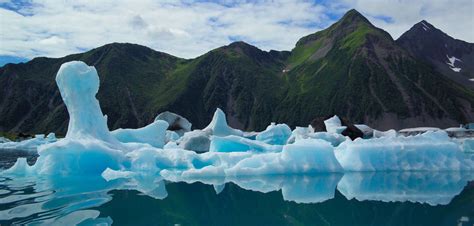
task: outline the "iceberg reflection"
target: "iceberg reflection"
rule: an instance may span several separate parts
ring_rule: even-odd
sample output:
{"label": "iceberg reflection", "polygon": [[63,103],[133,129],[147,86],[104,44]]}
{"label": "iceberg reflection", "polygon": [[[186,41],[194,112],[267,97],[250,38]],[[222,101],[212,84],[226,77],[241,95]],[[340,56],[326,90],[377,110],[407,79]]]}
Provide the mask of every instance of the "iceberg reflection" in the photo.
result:
{"label": "iceberg reflection", "polygon": [[354,198],[359,201],[370,200],[388,202],[411,202],[426,203],[432,205],[445,205],[449,204],[453,197],[459,194],[466,185],[468,181],[473,179],[471,174],[457,171],[455,172],[381,172],[359,173],[346,173],[337,186],[338,190],[349,200]]}
{"label": "iceberg reflection", "polygon": [[227,184],[231,183],[242,189],[262,193],[281,192],[283,200],[298,203],[320,203],[335,198],[336,188],[347,199],[366,200],[388,202],[411,202],[426,203],[430,205],[448,205],[456,195],[460,194],[468,182],[474,179],[472,175],[460,172],[393,172],[299,175],[280,175],[249,177],[225,177],[181,178],[179,173],[162,177],[158,174],[143,174],[139,173],[119,175],[109,171],[108,177],[54,177],[46,177],[0,178],[0,221],[6,221],[18,224],[45,224],[49,225],[67,222],[94,224],[110,224],[114,221],[109,217],[101,215],[97,208],[112,200],[111,190],[137,191],[143,195],[159,200],[168,198],[166,184],[177,182],[186,182],[179,186],[192,186],[185,183],[201,183],[218,193],[229,193],[233,190],[226,190]]}

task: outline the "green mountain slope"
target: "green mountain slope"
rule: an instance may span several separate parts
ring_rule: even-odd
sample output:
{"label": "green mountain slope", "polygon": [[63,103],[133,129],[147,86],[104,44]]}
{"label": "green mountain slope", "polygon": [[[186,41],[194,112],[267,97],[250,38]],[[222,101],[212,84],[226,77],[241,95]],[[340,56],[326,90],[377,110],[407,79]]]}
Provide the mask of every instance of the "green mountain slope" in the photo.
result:
{"label": "green mountain slope", "polygon": [[342,115],[356,122],[364,122],[380,128],[398,128],[409,126],[429,125],[444,126],[454,125],[459,122],[473,121],[474,92],[445,79],[437,75],[433,69],[413,58],[404,50],[397,46],[388,33],[374,26],[357,11],[351,10],[338,22],[327,29],[300,39],[288,59],[285,77],[289,85],[288,94],[278,109],[278,121],[287,121],[291,124],[305,124],[316,116],[326,116],[334,114]]}
{"label": "green mountain slope", "polygon": [[202,128],[209,122],[217,106],[226,112],[230,125],[238,128],[252,130],[262,130],[272,121],[286,122],[293,126],[303,126],[308,124],[316,117],[338,114],[358,123],[366,123],[380,129],[414,126],[455,126],[459,123],[474,121],[474,91],[461,86],[440,75],[430,66],[415,58],[397,45],[386,32],[373,26],[370,22],[355,10],[351,10],[338,22],[326,29],[300,39],[292,51],[264,51],[243,42],[237,42],[211,51],[195,59],[185,60],[138,45],[113,43],[82,53],[55,59],[47,58],[38,58],[26,63],[4,65],[0,70],[0,131],[13,132],[45,133],[53,130],[61,135],[67,130],[68,117],[54,80],[57,71],[62,63],[73,60],[81,60],[97,68],[101,81],[98,97],[111,129],[122,127],[139,127],[151,122],[158,113],[167,110],[175,112],[188,118],[195,128]]}

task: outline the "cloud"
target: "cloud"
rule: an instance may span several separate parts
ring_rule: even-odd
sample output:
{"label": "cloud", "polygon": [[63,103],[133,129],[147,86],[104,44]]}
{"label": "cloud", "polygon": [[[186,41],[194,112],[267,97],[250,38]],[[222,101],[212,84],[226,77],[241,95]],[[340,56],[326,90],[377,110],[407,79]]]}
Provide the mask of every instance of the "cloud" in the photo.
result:
{"label": "cloud", "polygon": [[396,38],[420,19],[425,19],[454,37],[474,42],[472,25],[473,19],[471,15],[473,4],[470,0],[450,1],[416,1],[394,0],[385,1],[365,0],[348,1],[344,0],[328,1],[283,0],[279,1],[199,1],[184,0],[178,1],[164,1],[144,0],[139,1],[117,0],[89,1],[85,0],[66,1],[44,0],[20,1],[8,1],[0,0],[0,55],[6,55],[30,58],[41,56],[57,57],[79,52],[113,42],[127,42],[140,44],[184,58],[193,58],[213,49],[239,39],[255,45],[262,49],[291,50],[299,38],[327,27],[338,19],[350,8],[356,8],[365,15],[376,25],[385,29]]}

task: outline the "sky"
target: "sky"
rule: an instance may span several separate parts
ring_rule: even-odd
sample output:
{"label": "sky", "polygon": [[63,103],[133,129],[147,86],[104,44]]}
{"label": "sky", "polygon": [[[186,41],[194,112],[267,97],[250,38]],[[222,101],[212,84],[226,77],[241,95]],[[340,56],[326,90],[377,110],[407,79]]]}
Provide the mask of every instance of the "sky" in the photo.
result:
{"label": "sky", "polygon": [[424,19],[453,37],[474,43],[474,0],[334,0],[307,1],[293,0],[270,1],[260,0],[251,1],[237,0],[207,1],[203,0],[28,0],[0,0],[0,65],[10,62],[20,62],[40,56],[61,57],[69,54],[83,52],[113,42],[126,42],[139,44],[183,58],[194,58],[220,46],[226,45],[234,41],[244,41],[265,50],[291,50],[299,38],[325,28],[338,20],[348,10],[354,8],[363,14],[375,25],[389,32],[394,40],[416,23]]}

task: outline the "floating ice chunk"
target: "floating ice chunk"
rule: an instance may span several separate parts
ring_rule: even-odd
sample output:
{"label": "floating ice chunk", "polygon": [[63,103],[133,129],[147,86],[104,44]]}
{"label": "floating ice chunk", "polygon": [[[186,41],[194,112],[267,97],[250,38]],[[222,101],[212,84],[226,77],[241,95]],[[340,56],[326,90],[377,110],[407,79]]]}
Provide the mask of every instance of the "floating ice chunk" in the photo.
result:
{"label": "floating ice chunk", "polygon": [[474,170],[474,160],[464,154],[457,143],[453,142],[444,131],[438,131],[436,132],[427,132],[420,135],[405,137],[386,137],[370,139],[357,139],[353,141],[348,140],[339,145],[335,151],[336,156],[343,168],[347,171],[387,171],[406,170],[411,171],[415,170],[422,171],[466,170]]}
{"label": "floating ice chunk", "polygon": [[13,142],[7,138],[3,137],[0,137],[0,144],[2,143]]}
{"label": "floating ice chunk", "polygon": [[46,137],[47,140],[51,142],[55,142],[57,139],[55,133],[49,133]]}
{"label": "floating ice chunk", "polygon": [[179,134],[174,131],[167,130],[166,133],[166,137],[165,141],[166,143],[170,142],[174,142],[178,140],[180,138]]}
{"label": "floating ice chunk", "polygon": [[440,128],[432,127],[418,127],[414,128],[408,128],[400,130],[399,133],[403,135],[408,136],[420,134],[430,131],[438,131],[442,130]]}
{"label": "floating ice chunk", "polygon": [[474,153],[474,138],[462,138],[460,139],[454,139],[461,147],[464,152],[469,153]]}
{"label": "floating ice chunk", "polygon": [[[324,140],[331,143],[333,147],[334,146],[338,146],[341,143],[345,141],[346,139],[350,139],[342,135],[337,133],[321,132],[314,132],[314,128],[310,125],[307,127],[296,127],[291,136],[288,140],[288,143],[293,143],[296,141],[304,139],[313,139]],[[333,119],[339,119],[335,116],[336,118],[333,117]]]}
{"label": "floating ice chunk", "polygon": [[199,130],[195,130],[186,133],[178,140],[179,144],[179,147],[187,150],[191,150],[200,153],[209,151],[210,143],[210,139],[209,134],[203,131]]}
{"label": "floating ice chunk", "polygon": [[55,133],[51,133],[46,137],[42,134],[35,135],[35,137],[33,138],[17,142],[12,142],[0,143],[0,149],[10,149],[21,150],[32,151],[36,151],[39,146],[45,144],[56,142],[57,140],[54,134]]}
{"label": "floating ice chunk", "polygon": [[123,156],[123,152],[99,140],[93,139],[69,139],[65,138],[54,143],[42,145],[38,147],[39,156],[36,163],[31,167],[37,174],[54,175],[84,175],[91,174],[100,175],[106,168],[117,169],[121,168],[121,163],[124,161]]}
{"label": "floating ice chunk", "polygon": [[461,172],[405,172],[347,173],[342,178],[337,187],[340,192],[348,199],[356,199],[360,201],[369,200],[388,202],[412,202],[427,203],[431,205],[444,205],[449,204],[453,197],[459,194],[467,183],[469,177]]}
{"label": "floating ice chunk", "polygon": [[268,144],[275,145],[282,145],[286,144],[288,139],[291,135],[292,132],[289,126],[285,124],[280,124],[270,123],[272,124],[268,126],[265,131],[261,132],[256,136],[256,140],[264,142]]}
{"label": "floating ice chunk", "polygon": [[334,155],[333,148],[327,141],[307,139],[309,140],[299,140],[293,144],[285,145],[282,152],[278,153],[274,153],[256,154],[249,158],[246,158],[240,161],[234,166],[225,171],[227,175],[248,175],[283,174],[296,174],[322,172],[338,172],[343,170]]}
{"label": "floating ice chunk", "polygon": [[169,125],[168,131],[169,130],[176,132],[179,136],[181,136],[186,132],[192,131],[191,130],[192,124],[185,118],[177,114],[167,111],[159,114],[155,119],[155,121],[158,120],[162,120],[166,121]]}
{"label": "floating ice chunk", "polygon": [[243,137],[253,140],[256,140],[256,136],[260,133],[253,131],[251,132],[243,132]]}
{"label": "floating ice chunk", "polygon": [[30,166],[28,165],[27,160],[26,158],[18,158],[16,162],[13,166],[6,170],[1,173],[12,175],[23,175],[28,174],[30,170]]}
{"label": "floating ice chunk", "polygon": [[374,132],[375,130],[368,126],[363,124],[355,124],[354,126],[360,130],[363,134],[363,138],[368,139],[368,138],[372,138],[374,136]]}
{"label": "floating ice chunk", "polygon": [[313,139],[317,139],[326,141],[330,143],[331,143],[331,145],[335,147],[339,145],[343,142],[349,139],[351,139],[337,133],[321,132],[315,132],[317,133],[309,134],[309,138]]}
{"label": "floating ice chunk", "polygon": [[243,152],[247,151],[264,152],[281,152],[283,145],[270,145],[266,143],[256,140],[251,140],[243,137],[233,136],[220,137],[216,136],[211,136],[210,152]]}
{"label": "floating ice chunk", "polygon": [[121,142],[124,143],[146,143],[158,148],[162,148],[164,146],[166,137],[166,130],[168,127],[168,122],[161,120],[157,120],[152,123],[144,127],[136,129],[118,129],[111,132],[111,134]]}
{"label": "floating ice chunk", "polygon": [[339,134],[343,132],[346,128],[344,125],[343,127],[341,121],[338,116],[334,115],[334,116],[324,121],[325,127],[326,127],[326,131],[330,133],[337,133]]}
{"label": "floating ice chunk", "polygon": [[292,144],[290,143],[294,143],[297,140],[304,139],[308,139],[310,135],[314,133],[314,128],[310,125],[307,127],[297,127],[293,130],[291,135],[287,143]]}
{"label": "floating ice chunk", "polygon": [[396,131],[392,129],[391,130],[383,131],[374,130],[373,132],[373,136],[374,138],[389,137],[396,137],[398,135],[397,131]]}
{"label": "floating ice chunk", "polygon": [[227,123],[226,117],[224,113],[221,109],[217,108],[212,119],[212,120],[208,126],[201,131],[203,131],[209,134],[211,134],[217,136],[226,136],[230,135],[243,136],[243,132],[239,130],[229,127]]}
{"label": "floating ice chunk", "polygon": [[179,147],[177,143],[173,141],[169,141],[171,142],[166,143],[164,147],[162,148],[165,149],[179,149]]}
{"label": "floating ice chunk", "polygon": [[63,100],[67,108],[70,117],[66,138],[80,139],[86,137],[97,139],[110,143],[118,144],[119,142],[110,134],[106,120],[100,108],[99,102],[95,97],[99,88],[99,78],[95,68],[87,65],[83,62],[79,61],[73,61],[62,64],[56,76],[56,82],[60,91]]}

